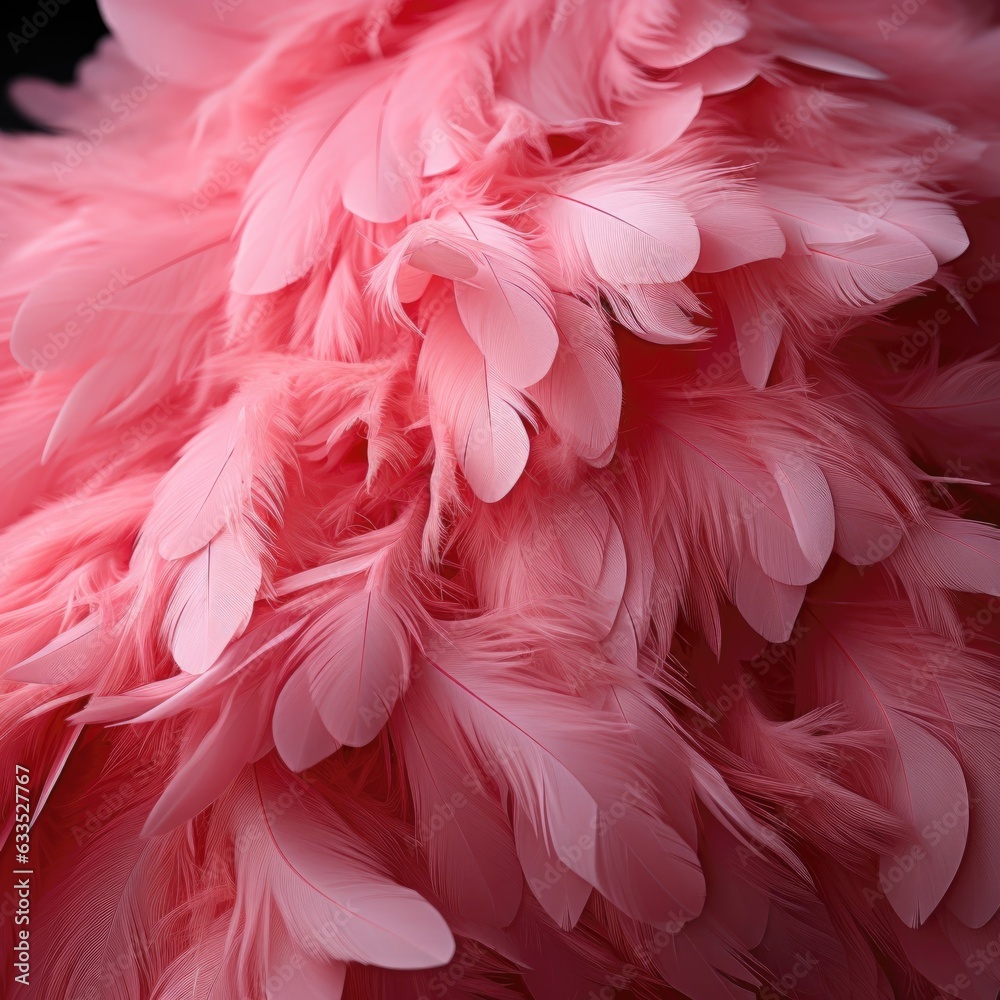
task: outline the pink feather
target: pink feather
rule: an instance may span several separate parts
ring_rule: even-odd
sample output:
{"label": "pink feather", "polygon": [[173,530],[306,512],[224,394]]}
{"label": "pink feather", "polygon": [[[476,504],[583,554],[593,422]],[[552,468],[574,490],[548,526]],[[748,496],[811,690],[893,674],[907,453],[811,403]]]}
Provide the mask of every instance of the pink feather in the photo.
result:
{"label": "pink feather", "polygon": [[555,193],[547,206],[552,238],[578,270],[567,275],[575,284],[582,277],[616,286],[678,282],[687,276],[697,263],[701,247],[698,228],[685,204],[648,181],[636,182],[600,175],[591,178],[584,175],[573,184]]}
{"label": "pink feather", "polygon": [[67,84],[14,80],[11,101],[45,131],[0,139],[0,473],[0,757],[5,863],[16,879],[0,909],[30,953],[30,984],[18,981],[25,946],[4,952],[10,991],[47,1000],[313,1000],[584,1000],[596,997],[993,1000],[1000,985],[1000,781],[996,778],[1000,564],[997,373],[1000,31],[981,0],[880,4],[872,0],[291,0],[100,0],[110,33]]}
{"label": "pink feather", "polygon": [[272,901],[298,947],[311,940],[313,952],[327,961],[358,961],[395,969],[420,968],[445,964],[454,952],[454,940],[442,917],[420,895],[388,879],[361,840],[327,804],[304,785],[292,785],[301,807],[293,811],[276,807],[289,788],[272,765],[263,762],[247,770],[234,791],[231,817],[238,840],[236,866],[242,874],[254,870],[253,882],[263,893],[259,899],[241,892],[247,920],[259,907]]}
{"label": "pink feather", "polygon": [[[907,825],[911,835],[896,852],[882,854],[881,875],[892,888],[887,894],[888,902],[908,927],[919,927],[939,904],[955,876],[964,853],[968,832],[969,796],[962,768],[939,725],[920,712],[920,702],[913,703],[904,680],[910,673],[910,664],[895,662],[895,651],[880,644],[873,621],[811,606],[810,616],[818,626],[809,644],[809,673],[803,676],[803,704],[808,706],[843,702],[860,725],[886,733],[887,787],[876,792]],[[933,824],[945,817],[955,818],[948,836],[936,835]],[[937,690],[932,682],[921,702]],[[900,864],[899,858],[908,859],[912,864]]]}
{"label": "pink feather", "polygon": [[466,333],[454,305],[443,303],[428,322],[426,339],[420,355],[419,376],[427,387],[432,423],[440,423],[449,435],[458,463],[473,490],[486,502],[497,501],[508,493],[523,471],[528,458],[529,440],[522,418],[529,414],[525,399],[500,373]]}
{"label": "pink feather", "polygon": [[[549,718],[540,717],[527,689],[520,692],[513,684],[499,685],[482,666],[474,676],[448,646],[429,653],[432,668],[426,679],[439,702],[449,705],[456,724],[475,747],[480,759],[499,769],[523,822],[527,822],[550,856],[640,919],[664,920],[677,909],[696,915],[704,902],[704,881],[695,855],[671,827],[647,814],[644,793],[629,793],[627,756],[602,760],[595,755],[598,744],[592,731],[610,736],[616,729],[610,718],[599,727],[599,717],[592,722],[590,734],[573,725],[574,702],[549,696]],[[638,868],[646,873],[639,883],[622,883],[621,873]],[[620,819],[608,812],[615,804],[627,806]]]}
{"label": "pink feather", "polygon": [[557,322],[560,334],[560,344],[552,367],[543,380],[526,390],[537,402],[550,426],[570,441],[575,452],[593,464],[603,464],[616,441],[621,411],[622,395],[616,348],[609,326],[600,314],[577,300],[566,296],[558,296],[556,300]]}
{"label": "pink feather", "polygon": [[164,614],[162,634],[180,668],[194,674],[205,672],[223,652],[230,641],[241,634],[249,622],[262,578],[260,561],[247,554],[234,536],[224,529],[194,555],[188,557],[178,577]]}
{"label": "pink feather", "polygon": [[410,640],[404,613],[397,603],[377,589],[341,591],[338,601],[312,622],[299,641],[293,654],[301,664],[279,697],[275,710],[275,734],[279,747],[288,746],[312,702],[336,745],[361,746],[371,741],[383,727],[406,684],[410,668]]}
{"label": "pink feather", "polygon": [[507,816],[490,788],[479,776],[474,761],[467,755],[457,756],[453,745],[444,737],[448,730],[446,715],[434,704],[425,685],[417,684],[397,708],[389,728],[407,762],[407,774],[417,814],[419,841],[427,852],[432,884],[456,912],[479,925],[506,927],[514,918],[521,901],[522,876]]}

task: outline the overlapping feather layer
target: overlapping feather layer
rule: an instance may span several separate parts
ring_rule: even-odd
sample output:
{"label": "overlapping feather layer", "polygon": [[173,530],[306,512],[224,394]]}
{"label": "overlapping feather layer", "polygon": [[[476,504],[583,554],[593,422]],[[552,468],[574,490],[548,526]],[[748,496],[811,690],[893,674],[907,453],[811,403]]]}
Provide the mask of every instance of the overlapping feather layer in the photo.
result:
{"label": "overlapping feather layer", "polygon": [[[103,0],[112,35],[70,88],[22,80],[14,93],[24,110],[56,132],[0,142],[0,313],[10,350],[0,357],[0,659],[0,759],[29,768],[34,795],[31,981],[17,995],[58,1000],[478,998],[994,998],[1000,985],[1000,677],[996,663],[1000,535],[995,527],[1000,381],[996,195],[1000,194],[1000,32],[985,1],[882,4],[871,0],[287,0]],[[13,867],[14,784],[3,778],[5,871]]]}

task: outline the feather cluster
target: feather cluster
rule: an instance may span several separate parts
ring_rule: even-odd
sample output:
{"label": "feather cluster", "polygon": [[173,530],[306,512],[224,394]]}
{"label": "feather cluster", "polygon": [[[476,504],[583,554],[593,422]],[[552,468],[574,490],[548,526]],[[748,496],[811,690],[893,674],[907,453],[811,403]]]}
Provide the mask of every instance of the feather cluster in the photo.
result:
{"label": "feather cluster", "polygon": [[[1000,531],[993,527],[999,458],[1000,30],[986,1],[756,0],[102,0],[109,39],[68,87],[22,79],[13,96],[49,132],[0,141],[0,472],[0,783],[6,872],[30,843],[30,948],[12,949],[19,901],[3,905],[5,982],[44,1000],[403,1000],[449,998],[769,1000],[990,1000],[1000,988]],[[13,774],[30,774],[31,838],[23,832]]]}

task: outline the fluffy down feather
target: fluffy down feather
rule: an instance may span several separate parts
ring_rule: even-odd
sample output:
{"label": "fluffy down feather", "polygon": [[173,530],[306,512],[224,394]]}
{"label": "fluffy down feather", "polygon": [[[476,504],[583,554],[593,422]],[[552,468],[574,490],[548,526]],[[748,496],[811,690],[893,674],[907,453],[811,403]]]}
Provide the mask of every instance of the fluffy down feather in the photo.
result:
{"label": "fluffy down feather", "polygon": [[[0,138],[0,473],[0,769],[31,780],[1,783],[3,870],[30,870],[30,996],[54,1000],[412,1000],[416,998],[778,1000],[991,1000],[996,994],[1000,900],[998,419],[998,264],[1000,28],[982,0],[891,6],[871,0],[295,0],[291,3],[101,0],[112,34],[68,86],[22,79],[12,94],[51,134]],[[75,168],[61,169],[67,142],[98,127],[108,107],[138,85],[149,93]],[[20,971],[6,935],[5,983]]]}

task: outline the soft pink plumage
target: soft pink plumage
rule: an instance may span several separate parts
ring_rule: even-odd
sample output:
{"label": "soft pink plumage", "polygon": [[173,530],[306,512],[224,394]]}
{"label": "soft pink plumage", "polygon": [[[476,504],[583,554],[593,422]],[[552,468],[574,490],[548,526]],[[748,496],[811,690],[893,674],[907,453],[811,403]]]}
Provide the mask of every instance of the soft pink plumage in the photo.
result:
{"label": "soft pink plumage", "polygon": [[[1000,134],[1000,32],[986,0],[887,5],[868,0],[292,0],[287,3],[103,0],[112,35],[69,88],[25,79],[13,91],[25,112],[66,134],[0,141],[0,316],[10,349],[0,360],[0,666],[0,748],[6,872],[26,842],[11,775],[27,767],[32,795],[30,977],[9,994],[58,1000],[412,1000],[416,998],[879,1000],[990,999],[1000,990],[999,536],[997,510]],[[143,94],[87,155],[65,158],[124,93]],[[12,895],[3,908],[5,985],[16,975]]]}

